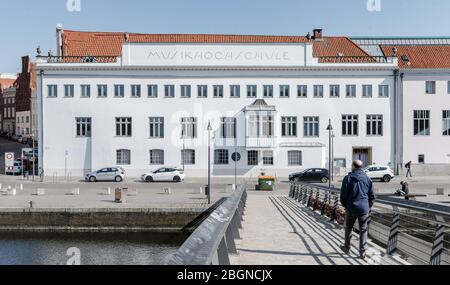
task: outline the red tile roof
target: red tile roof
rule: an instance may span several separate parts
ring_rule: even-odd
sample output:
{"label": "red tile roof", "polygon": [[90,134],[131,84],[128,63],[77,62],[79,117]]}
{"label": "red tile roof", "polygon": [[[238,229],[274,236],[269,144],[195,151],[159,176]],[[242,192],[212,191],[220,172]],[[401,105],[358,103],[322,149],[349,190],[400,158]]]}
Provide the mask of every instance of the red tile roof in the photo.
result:
{"label": "red tile roof", "polygon": [[[385,46],[381,46],[383,53],[387,56],[393,56],[393,47],[397,48],[397,54],[399,63],[399,67],[405,69],[441,69],[450,68],[450,45],[419,45],[397,46]],[[406,55],[409,60],[409,65],[408,61],[402,60]]]}
{"label": "red tile roof", "polygon": [[[129,33],[129,42],[140,43],[305,43],[309,41],[305,36],[276,36],[254,35],[225,35],[203,34],[139,34]],[[63,56],[121,56],[122,49],[122,45],[125,41],[125,33],[105,32],[87,32],[64,30],[62,38],[63,42]],[[368,54],[346,37],[323,37],[323,40],[313,41],[314,57],[335,57],[339,55],[348,56],[368,56]]]}
{"label": "red tile roof", "polygon": [[10,79],[0,78],[0,89],[2,89],[2,90],[10,87],[15,83],[16,79]]}

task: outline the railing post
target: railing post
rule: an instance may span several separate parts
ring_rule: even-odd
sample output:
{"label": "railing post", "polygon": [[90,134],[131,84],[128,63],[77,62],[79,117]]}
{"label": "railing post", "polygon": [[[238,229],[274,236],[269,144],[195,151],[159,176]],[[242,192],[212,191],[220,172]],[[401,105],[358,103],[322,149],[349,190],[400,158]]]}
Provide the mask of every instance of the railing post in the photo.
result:
{"label": "railing post", "polygon": [[399,231],[400,223],[400,215],[399,211],[397,207],[393,207],[394,209],[394,213],[392,222],[390,228],[389,237],[387,247],[387,254],[392,255],[397,249],[397,244]]}
{"label": "railing post", "polygon": [[323,202],[321,211],[321,215],[324,215],[326,207],[327,203],[328,205],[328,201],[330,193],[331,192],[326,192],[325,195]]}
{"label": "railing post", "polygon": [[228,253],[235,254],[237,253],[235,242],[235,238],[233,234],[233,232],[231,226],[229,226],[225,233],[225,239],[228,251]]}
{"label": "railing post", "polygon": [[289,194],[289,197],[293,198],[294,196],[294,186],[295,188],[294,183],[291,182]]}
{"label": "railing post", "polygon": [[299,193],[297,198],[296,201],[301,202],[303,198],[304,186],[302,186],[298,185],[297,188],[298,186]]}
{"label": "railing post", "polygon": [[[430,260],[430,265],[441,265],[441,260],[442,254],[444,251],[444,240],[445,226],[441,224],[438,224],[436,229],[435,236],[433,242],[432,250]],[[438,216],[437,219],[439,221],[444,221],[444,219],[443,218]]]}
{"label": "railing post", "polygon": [[337,216],[337,211],[339,203],[339,198],[337,194],[334,194],[334,202],[333,209],[331,214],[330,221],[331,222],[335,221]]}
{"label": "railing post", "polygon": [[305,187],[303,195],[303,204],[306,205],[307,205],[308,197],[309,188],[306,186]]}

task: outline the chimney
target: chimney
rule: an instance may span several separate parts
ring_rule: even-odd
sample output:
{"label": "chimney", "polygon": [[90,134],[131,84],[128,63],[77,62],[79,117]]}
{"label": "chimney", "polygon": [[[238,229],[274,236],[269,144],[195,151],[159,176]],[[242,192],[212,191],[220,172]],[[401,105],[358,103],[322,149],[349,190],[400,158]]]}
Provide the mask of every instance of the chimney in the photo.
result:
{"label": "chimney", "polygon": [[63,28],[62,24],[57,24],[56,29],[56,30],[57,50],[57,56],[62,56],[63,54],[63,45],[62,38]]}
{"label": "chimney", "polygon": [[313,32],[313,39],[316,40],[322,40],[322,31],[324,30],[320,29],[314,29]]}

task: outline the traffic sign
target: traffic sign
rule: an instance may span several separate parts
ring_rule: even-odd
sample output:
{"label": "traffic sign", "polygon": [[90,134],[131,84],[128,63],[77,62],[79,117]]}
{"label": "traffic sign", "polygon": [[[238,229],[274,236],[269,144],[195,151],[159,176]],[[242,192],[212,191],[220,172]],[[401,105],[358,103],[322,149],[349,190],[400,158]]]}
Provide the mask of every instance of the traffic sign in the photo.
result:
{"label": "traffic sign", "polygon": [[234,152],[232,155],[232,160],[235,162],[237,162],[241,160],[241,154],[237,152]]}
{"label": "traffic sign", "polygon": [[5,153],[5,167],[14,167],[14,153],[13,153],[7,152],[9,153]]}

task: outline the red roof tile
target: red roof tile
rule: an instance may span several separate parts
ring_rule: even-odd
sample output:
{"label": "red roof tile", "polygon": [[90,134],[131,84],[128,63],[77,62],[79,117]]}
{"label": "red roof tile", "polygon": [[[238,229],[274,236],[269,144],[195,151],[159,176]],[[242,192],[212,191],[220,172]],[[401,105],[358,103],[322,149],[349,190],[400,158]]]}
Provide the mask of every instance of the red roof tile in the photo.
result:
{"label": "red roof tile", "polygon": [[[439,69],[450,68],[450,45],[411,45],[407,46],[381,46],[383,53],[387,56],[393,56],[393,47],[397,48],[397,54],[400,68],[409,69]],[[410,62],[404,60],[406,55]]]}
{"label": "red roof tile", "polygon": [[[129,33],[129,42],[140,43],[304,43],[308,42],[307,38],[303,36],[276,36],[254,35],[225,35],[203,34],[139,34]],[[63,33],[63,55],[68,56],[121,56],[122,49],[122,45],[125,41],[125,33],[105,32],[86,32],[66,30]],[[365,52],[349,39],[345,37],[325,37],[321,40],[313,41],[314,53],[314,57],[335,57],[339,55],[348,56],[367,56],[369,55]]]}
{"label": "red roof tile", "polygon": [[5,89],[10,87],[15,83],[16,79],[10,79],[0,78],[0,89]]}

